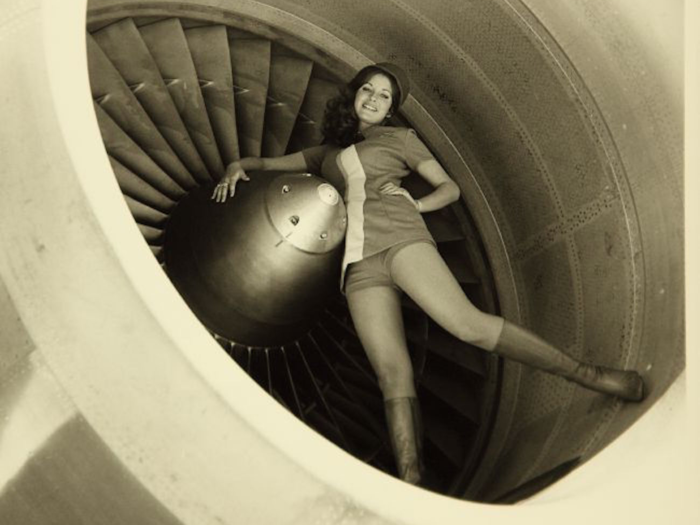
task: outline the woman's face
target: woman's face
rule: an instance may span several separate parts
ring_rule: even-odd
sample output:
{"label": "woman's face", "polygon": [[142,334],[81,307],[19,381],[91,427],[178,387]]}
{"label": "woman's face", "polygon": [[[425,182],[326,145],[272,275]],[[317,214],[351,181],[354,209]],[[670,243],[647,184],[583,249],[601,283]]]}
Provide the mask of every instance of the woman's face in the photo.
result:
{"label": "woman's face", "polygon": [[385,119],[392,105],[393,95],[391,81],[387,76],[381,73],[376,73],[365,82],[358,90],[355,97],[354,108],[359,120],[359,127],[361,131],[373,125],[382,123]]}

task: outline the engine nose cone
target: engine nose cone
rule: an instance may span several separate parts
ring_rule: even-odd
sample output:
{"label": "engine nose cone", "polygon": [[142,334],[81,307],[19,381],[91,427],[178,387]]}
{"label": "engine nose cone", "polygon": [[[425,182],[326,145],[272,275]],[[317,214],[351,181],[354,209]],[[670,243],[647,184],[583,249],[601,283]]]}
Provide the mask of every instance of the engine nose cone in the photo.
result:
{"label": "engine nose cone", "polygon": [[325,253],[333,250],[342,242],[346,227],[346,218],[344,205],[334,187],[309,174],[285,174],[277,177],[271,182],[266,193],[266,202],[271,221],[282,238],[301,250],[311,253]]}
{"label": "engine nose cone", "polygon": [[321,179],[307,174],[278,174],[250,172],[251,181],[237,184],[236,196],[222,204],[210,200],[212,186],[197,188],[179,203],[167,226],[164,249],[167,274],[192,310],[211,331],[232,341],[249,346],[277,346],[293,340],[306,330],[329,295],[337,291],[343,240],[347,221],[344,203],[334,188]]}

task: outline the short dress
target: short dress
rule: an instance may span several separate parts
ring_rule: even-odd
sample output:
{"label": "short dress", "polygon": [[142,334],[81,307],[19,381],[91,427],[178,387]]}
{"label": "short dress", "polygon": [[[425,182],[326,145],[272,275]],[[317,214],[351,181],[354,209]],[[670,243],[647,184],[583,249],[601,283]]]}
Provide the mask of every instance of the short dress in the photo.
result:
{"label": "short dress", "polygon": [[302,151],[309,172],[322,176],[344,196],[348,219],[341,278],[341,290],[343,289],[345,274],[348,265],[383,251],[395,245],[411,241],[425,241],[435,244],[420,213],[409,199],[401,195],[383,195],[378,188],[389,182],[401,186],[401,180],[415,170],[420,163],[435,158],[412,129],[382,126],[373,126],[364,132],[364,140],[344,149],[330,145],[315,146]]}

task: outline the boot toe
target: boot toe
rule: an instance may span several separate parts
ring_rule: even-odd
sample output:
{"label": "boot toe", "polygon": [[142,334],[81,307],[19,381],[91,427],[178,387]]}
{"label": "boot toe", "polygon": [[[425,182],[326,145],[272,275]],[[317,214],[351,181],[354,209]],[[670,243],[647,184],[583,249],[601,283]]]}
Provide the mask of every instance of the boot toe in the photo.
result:
{"label": "boot toe", "polygon": [[620,371],[619,381],[613,380],[612,384],[617,387],[612,393],[625,400],[635,402],[639,402],[643,400],[645,396],[645,385],[642,377],[637,371]]}
{"label": "boot toe", "polygon": [[646,394],[645,384],[643,379],[641,375],[637,372],[633,372],[632,377],[629,400],[637,402],[641,401],[645,398]]}

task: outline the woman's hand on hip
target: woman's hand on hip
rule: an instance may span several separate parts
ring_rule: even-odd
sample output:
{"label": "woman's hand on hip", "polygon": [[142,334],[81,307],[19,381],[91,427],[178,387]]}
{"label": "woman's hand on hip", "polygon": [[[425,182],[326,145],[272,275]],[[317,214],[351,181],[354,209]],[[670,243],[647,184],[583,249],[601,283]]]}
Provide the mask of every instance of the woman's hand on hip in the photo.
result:
{"label": "woman's hand on hip", "polygon": [[248,176],[238,162],[236,161],[227,166],[225,175],[221,179],[215,187],[211,197],[211,199],[219,203],[224,203],[228,197],[232,197],[234,196],[237,183],[241,180],[246,181],[250,180]]}
{"label": "woman's hand on hip", "polygon": [[385,195],[397,195],[402,196],[406,198],[418,209],[420,209],[420,206],[407,190],[391,182],[387,182],[379,188],[380,192]]}

